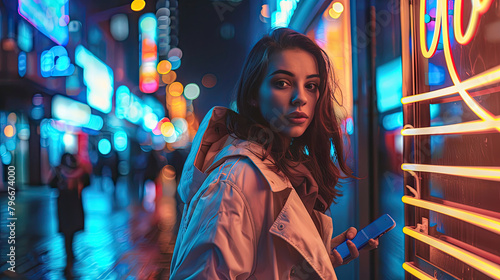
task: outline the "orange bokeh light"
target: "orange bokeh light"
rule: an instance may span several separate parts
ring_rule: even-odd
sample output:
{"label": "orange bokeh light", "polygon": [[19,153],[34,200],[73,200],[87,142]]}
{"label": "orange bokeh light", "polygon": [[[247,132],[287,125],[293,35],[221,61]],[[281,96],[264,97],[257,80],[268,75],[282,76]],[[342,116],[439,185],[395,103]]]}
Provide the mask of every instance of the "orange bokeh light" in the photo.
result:
{"label": "orange bokeh light", "polygon": [[174,82],[168,86],[168,92],[173,96],[178,96],[182,95],[184,87],[183,86],[180,82]]}
{"label": "orange bokeh light", "polygon": [[158,63],[157,68],[158,73],[163,74],[163,75],[169,73],[172,67],[171,63],[167,60],[163,60]]}
{"label": "orange bokeh light", "polygon": [[4,133],[6,137],[10,138],[11,137],[15,134],[15,130],[13,126],[11,125],[7,125],[4,129]]}
{"label": "orange bokeh light", "polygon": [[163,75],[162,76],[162,81],[166,84],[170,84],[174,82],[176,80],[177,76],[176,72],[175,71],[171,71]]}

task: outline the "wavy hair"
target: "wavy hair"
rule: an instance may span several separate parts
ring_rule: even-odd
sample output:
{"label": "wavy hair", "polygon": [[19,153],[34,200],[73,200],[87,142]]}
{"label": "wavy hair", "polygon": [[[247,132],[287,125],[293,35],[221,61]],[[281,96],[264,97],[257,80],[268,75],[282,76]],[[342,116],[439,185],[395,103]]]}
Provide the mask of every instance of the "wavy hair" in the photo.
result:
{"label": "wavy hair", "polygon": [[[342,195],[338,189],[337,184],[340,178],[355,178],[346,163],[341,129],[334,111],[334,102],[340,105],[333,94],[339,89],[336,83],[332,65],[326,53],[314,42],[306,36],[287,28],[279,28],[257,42],[250,52],[248,56],[236,88],[236,102],[239,115],[233,114],[228,114],[227,125],[228,130],[239,138],[259,143],[266,151],[263,158],[271,156],[276,168],[287,176],[292,176],[287,166],[293,166],[300,162],[308,168],[318,184],[320,194],[329,205]],[[316,104],[314,117],[307,129],[300,137],[294,138],[289,147],[284,136],[264,118],[258,105],[260,87],[266,74],[271,55],[289,49],[301,49],[313,55],[317,63],[320,77],[319,96]],[[332,157],[332,148],[334,152]]]}

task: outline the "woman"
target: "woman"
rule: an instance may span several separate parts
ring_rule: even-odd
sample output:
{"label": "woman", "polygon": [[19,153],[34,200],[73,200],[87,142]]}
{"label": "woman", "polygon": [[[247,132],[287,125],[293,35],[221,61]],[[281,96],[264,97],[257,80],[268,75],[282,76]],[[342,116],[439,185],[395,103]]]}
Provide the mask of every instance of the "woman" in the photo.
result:
{"label": "woman", "polygon": [[90,185],[90,176],[84,163],[80,163],[76,156],[66,153],[62,156],[60,165],[55,169],[53,178],[49,184],[52,187],[59,189],[59,195],[57,199],[57,209],[59,225],[59,232],[63,233],[66,253],[66,266],[63,273],[68,277],[72,277],[74,257],[73,246],[73,241],[75,233],[84,229],[84,212],[81,194],[84,187]]}
{"label": "woman", "polygon": [[[340,193],[335,187],[342,174],[352,177],[343,155],[341,132],[333,108],[335,85],[328,57],[312,40],[302,34],[283,28],[260,40],[251,50],[238,85],[237,104],[239,114],[222,107],[215,107],[207,115],[201,124],[186,162],[178,189],[181,198],[185,205],[171,265],[171,279],[337,279],[333,268],[342,264],[342,257],[333,248],[345,240],[354,238],[357,229],[351,228],[332,240],[332,219],[323,213]],[[359,254],[352,241],[346,241],[353,259]],[[378,246],[378,240],[370,240],[369,249]],[[334,158],[330,157],[332,143],[336,152]]]}

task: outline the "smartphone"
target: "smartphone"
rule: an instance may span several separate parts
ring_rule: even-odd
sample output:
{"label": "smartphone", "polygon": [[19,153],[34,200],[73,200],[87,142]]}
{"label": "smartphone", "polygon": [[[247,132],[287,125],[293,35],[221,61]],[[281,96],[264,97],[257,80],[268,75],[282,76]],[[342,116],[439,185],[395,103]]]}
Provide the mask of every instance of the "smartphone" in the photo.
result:
{"label": "smartphone", "polygon": [[[376,220],[361,230],[357,234],[351,241],[355,244],[358,251],[368,244],[369,239],[374,239],[378,238],[396,226],[395,222],[390,215],[384,214]],[[346,243],[346,241],[342,242],[338,247],[333,248],[339,252],[344,261],[350,256],[350,253]]]}

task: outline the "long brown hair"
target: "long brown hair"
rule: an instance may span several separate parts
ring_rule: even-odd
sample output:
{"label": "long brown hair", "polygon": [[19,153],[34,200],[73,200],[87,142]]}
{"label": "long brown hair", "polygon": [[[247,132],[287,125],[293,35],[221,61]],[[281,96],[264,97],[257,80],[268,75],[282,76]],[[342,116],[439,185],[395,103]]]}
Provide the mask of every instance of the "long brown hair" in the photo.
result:
{"label": "long brown hair", "polygon": [[[301,162],[310,170],[312,175],[318,183],[319,193],[329,205],[341,194],[336,186],[340,178],[355,178],[345,161],[341,128],[335,115],[333,102],[337,102],[333,93],[338,89],[335,81],[333,69],[327,54],[314,42],[306,36],[287,28],[279,28],[257,42],[248,56],[237,85],[236,102],[239,115],[229,113],[227,122],[228,130],[239,138],[256,142],[262,145],[266,151],[264,159],[270,154],[277,168],[287,176],[291,176],[288,167]],[[313,55],[317,63],[320,77],[319,90],[320,94],[316,104],[314,118],[302,136],[293,139],[289,147],[286,140],[272,124],[265,120],[258,105],[259,91],[268,67],[271,55],[284,50],[297,48],[303,50]],[[332,148],[334,152],[332,157]]]}

